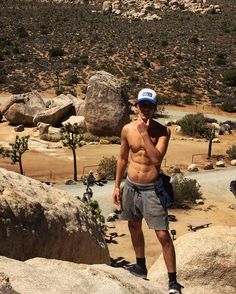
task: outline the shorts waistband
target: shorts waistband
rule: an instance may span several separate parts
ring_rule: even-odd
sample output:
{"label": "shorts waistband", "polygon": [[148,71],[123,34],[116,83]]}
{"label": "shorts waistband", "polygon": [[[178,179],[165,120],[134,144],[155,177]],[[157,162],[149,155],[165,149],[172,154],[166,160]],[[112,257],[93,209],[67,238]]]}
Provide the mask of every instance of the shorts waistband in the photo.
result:
{"label": "shorts waistband", "polygon": [[148,190],[153,190],[154,188],[154,183],[146,184],[142,184],[134,182],[132,180],[131,181],[127,175],[126,180],[126,184],[130,186],[131,187],[136,188],[136,189],[145,191]]}

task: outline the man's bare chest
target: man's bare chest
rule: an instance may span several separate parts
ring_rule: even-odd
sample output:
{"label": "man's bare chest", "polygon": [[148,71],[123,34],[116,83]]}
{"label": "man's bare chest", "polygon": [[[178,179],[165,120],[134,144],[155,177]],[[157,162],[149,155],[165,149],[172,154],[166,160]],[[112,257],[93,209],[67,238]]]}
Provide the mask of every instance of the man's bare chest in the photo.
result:
{"label": "man's bare chest", "polygon": [[[143,139],[139,133],[138,131],[133,131],[128,137],[128,144],[132,152],[135,153],[139,151],[140,150],[144,150],[145,143]],[[149,138],[153,144],[154,145],[156,145],[158,141],[158,137],[151,137],[149,134]]]}

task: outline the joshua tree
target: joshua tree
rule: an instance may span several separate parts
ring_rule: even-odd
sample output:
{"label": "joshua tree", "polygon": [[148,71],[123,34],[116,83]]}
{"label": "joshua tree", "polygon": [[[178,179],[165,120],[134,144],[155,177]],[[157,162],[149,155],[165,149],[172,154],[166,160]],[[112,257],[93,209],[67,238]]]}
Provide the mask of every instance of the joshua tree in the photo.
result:
{"label": "joshua tree", "polygon": [[63,144],[63,146],[67,147],[71,149],[73,154],[74,168],[74,180],[77,181],[77,170],[76,153],[76,149],[78,146],[81,147],[81,145],[80,143],[83,138],[83,130],[79,127],[77,123],[76,123],[72,125],[69,123],[67,123],[63,126],[62,126],[60,130],[61,134],[61,140]]}
{"label": "joshua tree", "polygon": [[207,128],[204,135],[205,137],[209,142],[208,147],[208,154],[207,159],[210,159],[211,158],[212,146],[212,142],[215,137],[215,128],[210,129],[209,127],[208,130]]}
{"label": "joshua tree", "polygon": [[4,148],[0,148],[0,154],[4,157],[10,157],[12,161],[12,164],[14,164],[19,161],[20,173],[23,175],[22,156],[24,152],[28,150],[28,144],[29,136],[25,136],[20,138],[19,136],[16,136],[15,143],[11,144],[10,143],[11,149],[11,150],[6,149]]}

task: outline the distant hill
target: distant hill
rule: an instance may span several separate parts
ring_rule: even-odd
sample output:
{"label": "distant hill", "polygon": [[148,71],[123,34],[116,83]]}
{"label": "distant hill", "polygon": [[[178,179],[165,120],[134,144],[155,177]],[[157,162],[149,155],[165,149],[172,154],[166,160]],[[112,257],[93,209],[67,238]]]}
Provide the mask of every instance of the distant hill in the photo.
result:
{"label": "distant hill", "polygon": [[[210,100],[213,105],[218,105],[226,111],[236,111],[236,68],[235,64],[236,56],[236,4],[235,0],[207,1],[215,5],[219,4],[222,12],[218,14],[209,14],[193,13],[188,11],[165,9],[158,12],[160,19],[150,21],[138,19],[129,19],[113,13],[101,13],[102,1],[94,1],[93,5],[85,4],[14,0],[1,0],[0,8],[0,91],[9,91],[13,93],[18,93],[35,89],[41,91],[53,88],[58,92],[85,93],[89,77],[98,70],[105,70],[121,78],[128,90],[130,97],[135,96],[140,88],[145,86],[154,87],[160,95],[160,103],[182,104],[199,103]],[[87,3],[90,1],[81,1]]]}

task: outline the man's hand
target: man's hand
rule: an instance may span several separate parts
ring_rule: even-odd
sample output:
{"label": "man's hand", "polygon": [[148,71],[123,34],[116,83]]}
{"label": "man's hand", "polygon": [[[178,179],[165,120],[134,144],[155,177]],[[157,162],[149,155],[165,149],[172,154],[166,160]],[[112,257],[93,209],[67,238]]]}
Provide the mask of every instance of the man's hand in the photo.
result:
{"label": "man's hand", "polygon": [[115,188],[113,192],[112,198],[113,196],[113,201],[118,207],[120,204],[120,189],[119,188]]}
{"label": "man's hand", "polygon": [[142,119],[140,115],[138,116],[137,125],[137,130],[139,131],[140,135],[142,135],[146,134],[149,126],[150,120],[149,122],[149,118],[146,123],[143,119]]}

